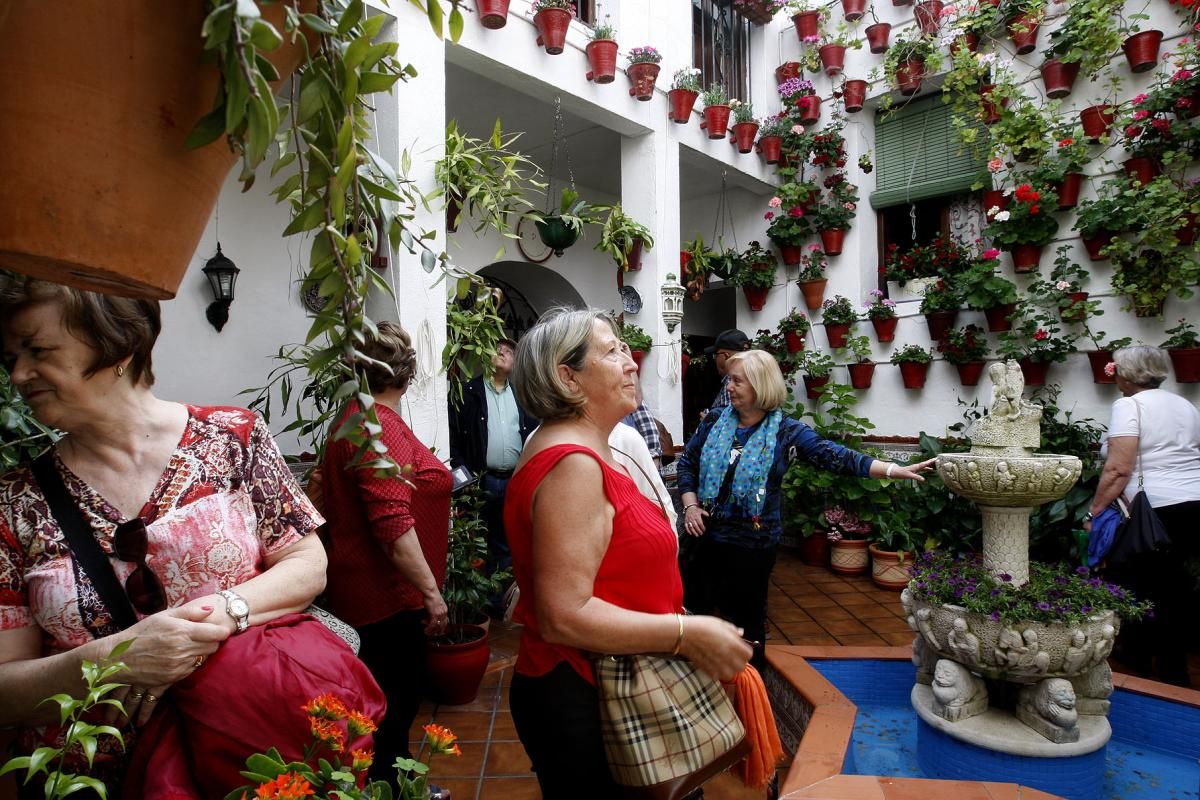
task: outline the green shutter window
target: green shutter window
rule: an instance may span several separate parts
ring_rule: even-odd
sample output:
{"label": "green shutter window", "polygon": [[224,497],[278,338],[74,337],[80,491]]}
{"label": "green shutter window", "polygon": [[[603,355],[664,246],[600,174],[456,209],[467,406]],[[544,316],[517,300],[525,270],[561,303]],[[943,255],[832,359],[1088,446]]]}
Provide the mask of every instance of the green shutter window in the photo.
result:
{"label": "green shutter window", "polygon": [[[973,184],[986,166],[984,157],[973,148],[960,142],[951,123],[951,108],[939,96],[914,103],[877,122],[875,150],[876,154],[877,187],[870,197],[871,206],[877,209],[965,191]],[[986,141],[986,134],[981,131],[980,141]]]}

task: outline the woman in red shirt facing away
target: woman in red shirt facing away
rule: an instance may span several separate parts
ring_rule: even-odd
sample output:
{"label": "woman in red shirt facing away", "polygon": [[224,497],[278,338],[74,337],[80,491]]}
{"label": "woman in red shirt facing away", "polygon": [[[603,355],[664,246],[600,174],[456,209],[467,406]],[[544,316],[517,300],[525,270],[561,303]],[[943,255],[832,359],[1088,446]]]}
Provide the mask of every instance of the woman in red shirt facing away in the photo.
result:
{"label": "woman in red shirt facing away", "polygon": [[[415,718],[424,686],[426,636],[443,633],[448,620],[447,607],[440,592],[446,568],[451,478],[449,471],[416,437],[397,411],[416,367],[416,357],[408,334],[396,324],[385,322],[378,325],[378,336],[363,348],[365,354],[391,368],[371,367],[365,372],[389,454],[399,464],[412,466],[406,481],[393,478],[376,478],[372,469],[354,467],[356,447],[345,439],[330,439],[322,463],[324,506],[329,526],[327,595],[333,611],[356,628],[361,638],[360,656],[387,696],[387,713],[375,736],[375,756],[371,771],[372,780],[395,780],[392,764],[397,756],[410,757],[407,732]],[[336,430],[348,416],[361,410],[357,400],[349,404],[332,430]]]}
{"label": "woman in red shirt facing away", "polygon": [[543,423],[526,444],[507,493],[505,518],[520,595],[515,618],[524,625],[511,693],[512,714],[519,736],[531,760],[545,800],[617,797],[621,791],[609,774],[600,729],[598,698],[588,654],[678,653],[717,679],[729,680],[745,666],[752,652],[736,627],[715,617],[682,615],[682,585],[676,561],[677,540],[661,509],[642,495],[628,473],[616,462],[607,442],[610,432],[636,405],[636,365],[619,340],[615,320],[601,311],[553,308],[520,340],[512,379],[520,404]]}

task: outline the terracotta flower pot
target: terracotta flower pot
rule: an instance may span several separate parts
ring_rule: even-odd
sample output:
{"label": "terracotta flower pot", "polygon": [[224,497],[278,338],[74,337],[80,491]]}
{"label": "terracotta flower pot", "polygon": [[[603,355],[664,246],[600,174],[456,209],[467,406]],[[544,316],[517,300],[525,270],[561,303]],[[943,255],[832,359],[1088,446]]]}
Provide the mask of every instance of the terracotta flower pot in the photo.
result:
{"label": "terracotta flower pot", "polygon": [[992,125],[1000,121],[1001,117],[1000,108],[1007,106],[1007,98],[1002,100],[999,108],[991,98],[991,93],[995,88],[995,84],[985,84],[979,89],[980,103],[983,114],[983,121],[985,125]]}
{"label": "terracotta flower pot", "polygon": [[892,27],[890,23],[883,22],[879,22],[868,26],[865,30],[869,51],[874,54],[882,54],[886,52],[889,46],[890,31]]}
{"label": "terracotta flower pot", "polygon": [[641,259],[644,248],[644,242],[641,238],[635,237],[632,242],[627,258],[627,271],[640,271],[641,267]]}
{"label": "terracotta flower pot", "polygon": [[1154,159],[1144,156],[1140,156],[1126,159],[1122,165],[1123,170],[1132,178],[1143,186],[1147,185],[1160,174],[1160,170]]}
{"label": "terracotta flower pot", "polygon": [[826,75],[831,77],[841,73],[844,67],[846,47],[838,44],[828,44],[819,48],[818,53]]}
{"label": "terracotta flower pot", "polygon": [[1070,322],[1083,320],[1085,317],[1084,309],[1079,305],[1087,301],[1089,294],[1088,292],[1072,292],[1067,294],[1067,299],[1070,301],[1070,305],[1060,309],[1060,319]]}
{"label": "terracotta flower pot", "polygon": [[777,244],[780,251],[782,260],[785,265],[794,266],[800,264],[803,251],[800,245],[786,244]]}
{"label": "terracotta flower pot", "polygon": [[1058,210],[1067,210],[1075,208],[1078,202],[1083,177],[1082,173],[1068,173],[1056,187],[1056,193],[1058,197]]}
{"label": "terracotta flower pot", "polygon": [[848,21],[856,21],[862,18],[865,12],[866,0],[842,0],[844,14],[844,18]]}
{"label": "terracotta flower pot", "polygon": [[449,705],[461,705],[472,702],[476,697],[488,665],[490,650],[487,636],[481,627],[473,625],[451,626],[475,638],[463,643],[453,643],[434,639],[426,649],[431,694],[437,702]]}
{"label": "terracotta flower pot", "polygon": [[832,229],[828,230],[821,230],[819,233],[821,239],[823,252],[828,256],[836,256],[841,254],[843,250],[844,239],[847,232],[847,229]]}
{"label": "terracotta flower pot", "polygon": [[954,364],[960,377],[960,381],[963,386],[976,386],[986,365],[986,361],[973,361],[964,363]]}
{"label": "terracotta flower pot", "polygon": [[1041,64],[1040,71],[1047,96],[1056,99],[1068,96],[1071,92],[1080,68],[1078,63],[1065,63],[1057,59],[1051,59]]}
{"label": "terracotta flower pot", "polygon": [[843,100],[846,113],[855,113],[861,111],[864,105],[867,89],[867,84],[866,80],[855,79],[845,81],[843,88]]}
{"label": "terracotta flower pot", "polygon": [[848,335],[852,326],[848,323],[824,323],[824,326],[829,344],[831,348],[840,348],[845,346]]}
{"label": "terracotta flower pot", "polygon": [[1104,370],[1108,363],[1112,361],[1112,352],[1107,350],[1087,351],[1088,362],[1091,370],[1094,383],[1099,384],[1115,384],[1115,376],[1110,376],[1106,374]]}
{"label": "terracotta flower pot", "polygon": [[908,60],[898,65],[895,74],[896,88],[903,96],[911,96],[920,91],[925,69],[924,59],[918,58]]}
{"label": "terracotta flower pot", "polygon": [[480,19],[480,23],[484,28],[493,30],[503,28],[506,24],[510,0],[476,0],[476,6]]}
{"label": "terracotta flower pot", "polygon": [[1011,329],[1011,323],[1008,318],[1015,312],[1016,304],[1006,304],[986,309],[985,308],[984,313],[988,332],[1003,332]]}
{"label": "terracotta flower pot", "polygon": [[787,351],[790,353],[798,353],[804,351],[805,343],[804,335],[791,331],[786,331],[784,335]]}
{"label": "terracotta flower pot", "polygon": [[758,151],[767,164],[777,164],[780,160],[782,141],[782,137],[774,135],[760,137],[758,144]]}
{"label": "terracotta flower pot", "polygon": [[630,354],[632,359],[633,359],[640,375],[640,372],[645,355],[645,351],[641,350],[631,350]]}
{"label": "terracotta flower pot", "polygon": [[759,126],[757,122],[743,122],[732,125],[732,138],[739,152],[743,154],[751,153],[754,149],[755,143],[755,139]]}
{"label": "terracotta flower pot", "polygon": [[979,40],[978,35],[974,33],[965,33],[954,38],[949,47],[951,58],[955,57],[959,51],[964,48],[970,52],[974,53],[977,49]]}
{"label": "terracotta flower pot", "polygon": [[726,105],[711,105],[704,108],[703,115],[703,121],[700,128],[707,130],[708,139],[720,139],[725,137],[728,129],[728,123],[730,116],[730,107]]}
{"label": "terracotta flower pot", "polygon": [[1011,254],[1015,273],[1029,273],[1035,271],[1039,268],[1043,245],[1016,244],[1011,247]]}
{"label": "terracotta flower pot", "polygon": [[800,558],[803,563],[810,566],[829,567],[830,545],[824,531],[814,530],[806,536],[800,538]]}
{"label": "terracotta flower pot", "polygon": [[1032,361],[1028,358],[1022,358],[1018,362],[1023,374],[1025,380],[1026,386],[1041,386],[1045,385],[1047,374],[1052,362],[1042,361]]}
{"label": "terracotta flower pot", "polygon": [[1091,261],[1100,261],[1107,260],[1107,256],[1102,254],[1102,249],[1107,246],[1115,235],[1111,232],[1107,231],[1098,231],[1094,236],[1090,237],[1080,236]]}
{"label": "terracotta flower pot", "polygon": [[929,363],[910,362],[900,362],[899,366],[904,388],[907,389],[919,389],[924,387],[929,367]]}
{"label": "terracotta flower pot", "polygon": [[1017,54],[1026,54],[1033,51],[1036,46],[1039,27],[1033,16],[1025,13],[1018,13],[1009,19],[1007,23],[1008,34],[1016,49]]}
{"label": "terracotta flower pot", "polygon": [[453,195],[448,197],[447,196],[445,214],[446,212],[446,224],[447,232],[452,233],[457,231],[462,208],[461,200]]}
{"label": "terracotta flower pot", "polygon": [[684,381],[690,362],[690,356],[686,353],[680,353],[680,360],[681,370],[680,379]]}
{"label": "terracotta flower pot", "polygon": [[661,68],[659,64],[641,62],[628,65],[626,73],[631,82],[630,95],[641,101],[648,101],[653,98],[656,80]]}
{"label": "terracotta flower pot", "polygon": [[922,33],[932,36],[936,35],[940,27],[941,16],[944,6],[943,0],[924,0],[916,5],[914,9],[914,19]]}
{"label": "terracotta flower pot", "polygon": [[800,118],[800,124],[805,125],[810,125],[815,124],[820,118],[821,98],[815,95],[807,95],[798,98],[797,102]]}
{"label": "terracotta flower pot", "polygon": [[1176,383],[1200,383],[1200,348],[1172,348],[1167,350],[1174,368]]}
{"label": "terracotta flower pot", "polygon": [[809,399],[816,400],[820,398],[821,394],[821,390],[830,380],[830,376],[819,377],[804,375],[803,380],[805,386],[806,396]]}
{"label": "terracotta flower pot", "polygon": [[895,7],[901,7],[909,5],[912,3],[912,0],[892,0],[892,5]]}
{"label": "terracotta flower pot", "polygon": [[939,343],[939,350],[941,344],[946,338],[958,315],[958,310],[938,311],[925,314],[929,334],[932,341]]}
{"label": "terracotta flower pot", "polygon": [[1152,69],[1157,65],[1159,49],[1163,36],[1163,32],[1159,30],[1150,30],[1131,35],[1123,42],[1122,47],[1132,72],[1141,73]]}
{"label": "terracotta flower pot", "polygon": [[908,569],[912,561],[910,553],[884,550],[872,543],[868,549],[871,559],[872,581],[880,588],[891,591],[901,591],[906,588],[910,580]]}
{"label": "terracotta flower pot", "polygon": [[876,364],[872,362],[865,362],[863,363],[853,363],[847,365],[852,388],[861,390],[869,388],[871,385]]}
{"label": "terracotta flower pot", "polygon": [[599,39],[589,42],[585,50],[589,63],[590,69],[585,76],[587,80],[600,84],[612,83],[615,79],[618,45],[615,40],[607,39]]}
{"label": "terracotta flower pot", "polygon": [[899,321],[897,317],[893,317],[886,319],[870,319],[876,334],[877,340],[881,343],[886,343],[894,340],[896,329]]}
{"label": "terracotta flower pot", "polygon": [[751,311],[757,312],[762,310],[765,304],[770,287],[756,287],[747,285],[742,287],[743,292]]}
{"label": "terracotta flower pot", "polygon": [[699,93],[684,89],[671,89],[668,93],[669,110],[668,115],[673,122],[685,125],[690,119]]}
{"label": "terracotta flower pot", "polygon": [[869,543],[865,540],[856,540],[842,539],[830,543],[830,567],[833,572],[842,575],[850,576],[867,574],[870,566],[868,548]]}
{"label": "terracotta flower pot", "polygon": [[827,279],[822,278],[817,280],[798,282],[807,308],[811,311],[816,311],[822,306]]}
{"label": "terracotta flower pot", "polygon": [[800,62],[794,61],[788,61],[776,68],[775,73],[777,84],[781,84],[791,78],[799,78],[803,67]]}
{"label": "terracotta flower pot", "polygon": [[1083,109],[1080,113],[1080,120],[1086,136],[1094,143],[1109,132],[1115,118],[1115,107],[1105,104],[1100,104]]}
{"label": "terracotta flower pot", "polygon": [[819,36],[819,18],[820,12],[815,10],[801,12],[791,17],[798,37],[802,43],[806,37]]}
{"label": "terracotta flower pot", "polygon": [[554,55],[561,54],[565,46],[565,41],[572,17],[569,11],[558,8],[546,8],[534,15],[534,22],[537,33],[537,44],[544,47],[547,54]]}
{"label": "terracotta flower pot", "polygon": [[1008,206],[1009,199],[1003,190],[994,189],[984,191],[982,197],[982,205],[989,222],[992,218],[991,209],[995,208],[999,211],[1003,210]]}
{"label": "terracotta flower pot", "polygon": [[[222,140],[191,151],[184,146],[196,122],[210,112],[220,74],[214,64],[205,62],[199,33],[206,12],[203,4],[132,0],[116,4],[95,1],[72,3],[69,9],[49,3],[5,3],[0,33],[0,175],[0,251],[5,268],[81,289],[161,299],[171,298],[191,263],[225,178],[237,157]],[[303,60],[304,42],[296,41],[265,54],[285,81]],[[263,7],[263,16],[282,32],[284,15],[281,3]],[[313,11],[316,4],[304,3],[300,11]]]}

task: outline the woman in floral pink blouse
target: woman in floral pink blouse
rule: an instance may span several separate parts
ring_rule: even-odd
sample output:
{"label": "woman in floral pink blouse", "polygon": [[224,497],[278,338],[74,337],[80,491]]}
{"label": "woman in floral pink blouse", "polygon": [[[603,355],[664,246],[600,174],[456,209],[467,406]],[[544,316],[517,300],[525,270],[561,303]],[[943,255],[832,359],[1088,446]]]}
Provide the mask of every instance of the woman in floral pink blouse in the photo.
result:
{"label": "woman in floral pink blouse", "polygon": [[[155,398],[150,354],[160,329],[159,302],[99,295],[23,277],[12,277],[0,289],[0,345],[13,382],[39,421],[66,434],[43,462],[57,474],[133,607],[125,629],[77,562],[30,464],[0,476],[0,726],[21,726],[23,750],[57,739],[58,706],[37,704],[55,693],[81,692],[81,660],[100,661],[120,642],[135,639],[122,658],[128,668],[119,678],[130,686],[118,691],[132,729],[146,722],[170,686],[194,672],[230,635],[308,606],[324,586],[325,554],[313,531],[323,521],[292,478],[263,421],[247,410],[229,407],[194,407]],[[119,785],[124,759],[114,739],[103,738],[94,773],[111,786]]]}

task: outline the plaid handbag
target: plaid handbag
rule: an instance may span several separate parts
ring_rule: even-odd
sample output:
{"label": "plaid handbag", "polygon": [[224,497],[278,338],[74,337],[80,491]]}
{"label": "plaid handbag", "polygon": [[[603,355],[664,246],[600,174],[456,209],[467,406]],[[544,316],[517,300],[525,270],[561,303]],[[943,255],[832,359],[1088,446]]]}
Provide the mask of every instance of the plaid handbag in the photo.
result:
{"label": "plaid handbag", "polygon": [[627,655],[597,657],[594,665],[600,699],[601,730],[610,770],[616,782],[625,788],[624,797],[652,800],[678,800],[746,757],[751,750],[742,723],[720,683],[684,659],[653,655]]}

